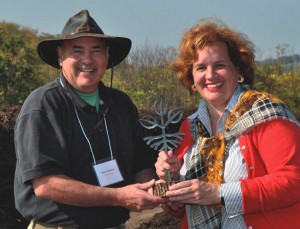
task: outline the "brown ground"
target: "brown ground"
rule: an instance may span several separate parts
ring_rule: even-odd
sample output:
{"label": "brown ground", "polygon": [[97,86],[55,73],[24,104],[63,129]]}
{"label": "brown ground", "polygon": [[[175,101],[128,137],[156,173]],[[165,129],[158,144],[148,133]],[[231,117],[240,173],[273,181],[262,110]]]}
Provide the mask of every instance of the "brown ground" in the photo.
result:
{"label": "brown ground", "polygon": [[140,213],[134,213],[136,212],[131,213],[131,217],[129,221],[127,221],[126,226],[126,228],[131,229],[158,229],[156,228],[165,229],[178,229],[180,221],[169,216],[165,213],[164,213],[160,207],[158,207],[152,210],[146,210]]}
{"label": "brown ground", "polygon": [[[20,109],[20,106],[12,106],[10,107],[0,107],[0,176],[1,174],[0,183],[0,229],[23,229],[27,228],[27,224],[14,207],[13,188],[13,180],[15,165],[15,156],[13,140],[13,129],[15,121]],[[159,207],[152,210],[143,211],[142,213],[131,213],[131,219],[126,224],[127,228],[132,229],[175,229],[179,228],[179,221],[167,216]]]}

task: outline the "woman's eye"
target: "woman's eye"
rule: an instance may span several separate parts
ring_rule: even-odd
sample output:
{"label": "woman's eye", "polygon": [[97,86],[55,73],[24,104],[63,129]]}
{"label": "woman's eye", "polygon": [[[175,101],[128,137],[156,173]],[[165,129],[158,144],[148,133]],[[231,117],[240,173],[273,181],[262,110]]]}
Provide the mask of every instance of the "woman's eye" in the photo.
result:
{"label": "woman's eye", "polygon": [[225,68],[226,65],[221,63],[217,64],[216,67],[217,69],[221,69]]}
{"label": "woman's eye", "polygon": [[206,68],[203,66],[198,66],[197,69],[197,71],[203,72]]}

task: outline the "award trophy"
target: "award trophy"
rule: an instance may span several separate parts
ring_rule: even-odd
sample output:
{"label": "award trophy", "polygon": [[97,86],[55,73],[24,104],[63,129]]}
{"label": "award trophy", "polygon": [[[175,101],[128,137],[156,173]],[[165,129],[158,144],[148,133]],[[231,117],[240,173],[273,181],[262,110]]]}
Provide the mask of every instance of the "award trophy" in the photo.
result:
{"label": "award trophy", "polygon": [[[167,133],[166,129],[170,123],[175,124],[180,122],[182,118],[184,111],[183,109],[169,109],[169,104],[164,96],[160,95],[156,101],[155,101],[153,106],[155,114],[159,117],[159,121],[151,115],[146,115],[140,118],[139,121],[144,128],[148,129],[152,129],[157,128],[161,129],[161,134],[156,136],[148,136],[144,138],[146,144],[158,151],[163,151],[167,154],[168,151],[173,149],[177,147],[180,142],[183,138],[184,133],[180,132],[171,133]],[[157,196],[164,197],[166,192],[171,184],[176,182],[172,180],[171,175],[169,171],[167,171],[168,178],[167,182],[161,183],[156,183],[153,189],[153,194]]]}

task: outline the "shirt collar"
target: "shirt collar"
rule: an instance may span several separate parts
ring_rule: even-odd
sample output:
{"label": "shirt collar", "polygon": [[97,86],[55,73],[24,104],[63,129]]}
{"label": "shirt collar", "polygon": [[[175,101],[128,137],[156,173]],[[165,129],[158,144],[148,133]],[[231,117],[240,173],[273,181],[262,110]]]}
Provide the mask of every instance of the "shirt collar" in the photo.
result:
{"label": "shirt collar", "polygon": [[[63,75],[60,75],[59,79],[58,77],[59,83],[62,87],[67,93],[70,98],[77,104],[82,108],[89,106],[88,103],[87,103],[76,94],[74,90],[75,90],[68,82]],[[98,85],[98,89],[100,97],[100,105],[109,104],[110,98],[110,96],[105,86],[101,81]]]}
{"label": "shirt collar", "polygon": [[240,85],[238,85],[237,88],[231,97],[225,109],[227,111],[231,112],[238,102],[239,99],[242,93],[242,87],[241,89]]}
{"label": "shirt collar", "polygon": [[[205,126],[210,133],[211,133],[211,127],[210,120],[207,107],[206,101],[203,99],[202,99],[199,104],[197,111],[188,117],[188,119],[193,119],[191,120],[198,118]],[[243,92],[242,88],[238,85],[236,90],[235,90],[228,103],[220,119],[222,123],[218,123],[218,127],[219,125],[223,127],[228,116],[231,112],[238,102],[239,99]]]}

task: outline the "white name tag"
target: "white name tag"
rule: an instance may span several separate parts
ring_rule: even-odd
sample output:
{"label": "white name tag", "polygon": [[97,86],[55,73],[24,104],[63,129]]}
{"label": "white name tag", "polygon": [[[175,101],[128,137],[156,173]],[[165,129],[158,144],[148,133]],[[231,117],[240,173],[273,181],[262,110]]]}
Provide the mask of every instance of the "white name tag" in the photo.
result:
{"label": "white name tag", "polygon": [[93,168],[95,172],[99,183],[102,187],[117,183],[124,180],[121,174],[117,163],[115,159],[112,160],[108,161],[99,164],[93,165]]}

